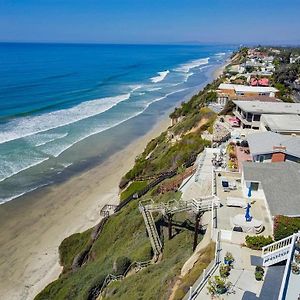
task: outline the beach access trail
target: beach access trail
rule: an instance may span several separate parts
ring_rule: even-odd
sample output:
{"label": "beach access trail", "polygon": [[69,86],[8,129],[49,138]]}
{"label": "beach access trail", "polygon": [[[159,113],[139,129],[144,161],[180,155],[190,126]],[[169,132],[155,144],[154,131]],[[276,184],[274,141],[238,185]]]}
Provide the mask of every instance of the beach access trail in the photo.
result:
{"label": "beach access trail", "polygon": [[135,157],[142,152],[148,141],[157,136],[169,126],[169,120],[166,116],[148,133],[135,141],[119,152],[113,155],[105,162],[66,181],[66,182],[48,187],[24,197],[8,202],[0,206],[0,298],[12,300],[26,300],[31,299],[47,285],[58,277],[61,271],[59,261],[58,248],[63,239],[74,233],[83,231],[97,224],[100,220],[99,210],[107,203],[118,204],[118,185],[121,178],[133,165]]}

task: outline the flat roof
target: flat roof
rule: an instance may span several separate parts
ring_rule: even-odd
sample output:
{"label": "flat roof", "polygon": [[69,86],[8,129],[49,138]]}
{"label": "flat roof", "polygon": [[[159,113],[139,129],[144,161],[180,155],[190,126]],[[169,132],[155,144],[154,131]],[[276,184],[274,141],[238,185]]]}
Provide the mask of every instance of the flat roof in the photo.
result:
{"label": "flat roof", "polygon": [[273,146],[281,146],[286,147],[285,153],[296,157],[300,158],[300,137],[294,136],[283,135],[268,131],[266,132],[260,132],[252,134],[247,135],[247,140],[249,145],[250,151],[252,155],[267,154],[279,151],[273,150]]}
{"label": "flat roof", "polygon": [[280,215],[293,216],[300,216],[300,183],[300,164],[289,162],[265,163],[243,162],[243,169],[244,177],[245,181],[260,182],[261,184],[272,216]]}
{"label": "flat roof", "polygon": [[270,97],[266,95],[257,95],[255,96],[239,96],[237,97],[237,101],[252,101],[269,102],[283,102],[279,99],[274,97]]}
{"label": "flat roof", "polygon": [[247,112],[257,113],[264,114],[300,114],[300,103],[275,102],[271,104],[267,102],[255,101],[233,101],[235,105],[239,106],[241,109]]}
{"label": "flat roof", "polygon": [[219,85],[219,89],[229,89],[234,90],[238,92],[252,92],[256,93],[273,92],[278,92],[278,90],[276,88],[272,87],[266,87],[254,86],[250,86],[234,84],[229,84],[223,83]]}
{"label": "flat roof", "polygon": [[267,115],[263,114],[261,118],[262,121],[269,127],[271,131],[276,132],[300,132],[300,116],[296,114],[292,115],[285,115],[271,114]]}

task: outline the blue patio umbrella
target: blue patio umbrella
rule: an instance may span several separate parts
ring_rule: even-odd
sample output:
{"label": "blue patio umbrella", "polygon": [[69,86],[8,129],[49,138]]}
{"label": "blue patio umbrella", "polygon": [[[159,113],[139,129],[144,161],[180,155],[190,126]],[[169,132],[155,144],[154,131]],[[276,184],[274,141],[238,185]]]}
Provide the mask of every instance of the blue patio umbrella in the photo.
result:
{"label": "blue patio umbrella", "polygon": [[252,220],[252,216],[250,214],[250,210],[251,206],[250,203],[248,203],[246,209],[245,218],[247,222],[250,222]]}
{"label": "blue patio umbrella", "polygon": [[[249,202],[248,203],[246,209],[245,218],[247,222],[250,222],[252,218],[252,216],[250,214],[250,210],[251,206]],[[252,187],[251,189],[251,184],[250,184],[248,192],[248,196],[249,198],[251,197]]]}
{"label": "blue patio umbrella", "polygon": [[250,198],[252,194],[252,190],[251,183],[248,190],[248,197]]}

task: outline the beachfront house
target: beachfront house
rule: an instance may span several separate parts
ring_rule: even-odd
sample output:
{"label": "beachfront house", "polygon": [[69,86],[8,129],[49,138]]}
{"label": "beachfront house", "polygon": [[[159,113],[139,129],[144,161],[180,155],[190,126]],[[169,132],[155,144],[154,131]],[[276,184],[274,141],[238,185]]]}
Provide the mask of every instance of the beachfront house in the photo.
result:
{"label": "beachfront house", "polygon": [[244,162],[243,164],[241,181],[244,197],[248,197],[249,187],[251,187],[251,197],[265,201],[268,216],[272,219],[275,215],[283,215],[291,217],[300,217],[300,211],[299,199],[300,191],[300,164],[296,164],[291,162],[281,162],[270,164],[262,164],[251,162]]}
{"label": "beachfront house", "polygon": [[286,135],[299,135],[300,137],[300,115],[294,114],[283,115],[277,114],[263,114],[261,117],[260,126],[260,130],[263,131],[270,131]]}
{"label": "beachfront house", "polygon": [[275,114],[288,115],[300,115],[300,103],[293,103],[277,102],[273,102],[271,106],[269,102],[255,101],[233,101],[235,105],[233,112],[235,116],[239,119],[243,128],[247,128],[258,129],[260,128],[260,122],[262,114],[272,114],[277,115]]}
{"label": "beachfront house", "polygon": [[294,136],[288,136],[279,134],[272,132],[267,131],[265,132],[260,132],[248,135],[247,140],[250,152],[250,155],[253,162],[279,162],[288,161],[293,162],[300,163],[300,137]]}
{"label": "beachfront house", "polygon": [[241,96],[260,96],[277,97],[279,94],[279,90],[273,87],[257,86],[252,86],[233,84],[223,83],[219,85],[218,90],[221,94],[222,93],[229,95],[232,99],[236,99],[236,97]]}

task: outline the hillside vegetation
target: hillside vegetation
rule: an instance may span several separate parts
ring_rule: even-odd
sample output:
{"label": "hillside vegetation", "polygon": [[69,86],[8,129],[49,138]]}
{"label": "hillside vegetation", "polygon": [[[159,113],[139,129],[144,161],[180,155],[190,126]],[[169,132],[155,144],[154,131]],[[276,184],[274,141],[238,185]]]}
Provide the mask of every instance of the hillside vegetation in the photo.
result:
{"label": "hillside vegetation", "polygon": [[[58,279],[47,286],[35,299],[39,300],[82,299],[97,299],[105,278],[109,274],[119,274],[128,264],[138,261],[148,261],[152,259],[153,255],[143,218],[138,208],[138,201],[151,198],[156,202],[165,202],[175,199],[179,199],[182,195],[177,191],[168,191],[162,194],[160,187],[164,182],[152,187],[141,199],[132,198],[132,195],[137,193],[162,174],[172,171],[174,175],[183,173],[188,165],[187,163],[211,143],[201,137],[201,132],[211,129],[217,115],[206,107],[208,103],[216,100],[216,93],[211,91],[219,85],[220,79],[215,81],[174,111],[169,117],[174,118],[180,118],[179,122],[149,142],[142,154],[137,157],[133,168],[124,175],[120,183],[121,193],[121,200],[125,203],[118,212],[111,216],[98,228],[99,232],[95,236],[95,228],[84,232],[75,234],[64,240],[59,248],[60,260],[64,270]],[[192,253],[194,216],[186,213],[174,217],[174,221],[180,224],[189,224],[186,228],[182,225],[175,229],[172,239],[168,241],[166,223],[160,214],[154,215],[156,223],[163,245],[163,254],[159,262],[152,264],[139,272],[126,277],[122,282],[113,282],[104,290],[104,299],[167,299],[171,295],[174,284],[178,279],[182,266]],[[199,272],[208,265],[211,258],[213,251],[209,251],[199,266]],[[182,281],[181,294],[187,289]],[[187,282],[192,282],[189,278]]]}

